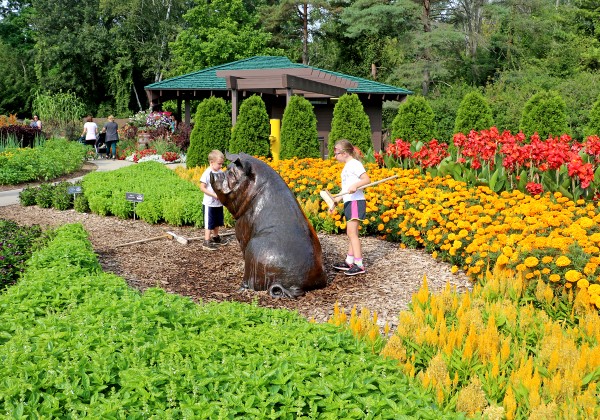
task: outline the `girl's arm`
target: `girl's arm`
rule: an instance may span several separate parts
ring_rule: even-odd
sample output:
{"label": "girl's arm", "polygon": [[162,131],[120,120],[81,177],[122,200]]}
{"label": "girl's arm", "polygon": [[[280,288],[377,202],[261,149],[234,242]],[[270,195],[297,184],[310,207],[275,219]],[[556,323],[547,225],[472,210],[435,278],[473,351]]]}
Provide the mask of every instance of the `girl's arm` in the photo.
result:
{"label": "girl's arm", "polygon": [[348,192],[351,194],[357,191],[360,187],[368,184],[371,182],[367,172],[365,172],[360,175],[359,180],[359,181],[353,184],[348,187]]}

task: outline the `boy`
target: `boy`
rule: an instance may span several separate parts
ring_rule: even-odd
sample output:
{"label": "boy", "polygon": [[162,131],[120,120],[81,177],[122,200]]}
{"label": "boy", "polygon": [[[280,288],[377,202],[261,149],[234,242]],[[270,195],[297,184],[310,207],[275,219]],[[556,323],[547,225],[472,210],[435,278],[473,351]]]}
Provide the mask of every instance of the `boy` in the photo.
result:
{"label": "boy", "polygon": [[210,183],[210,173],[220,173],[225,158],[222,152],[218,150],[213,150],[208,155],[209,167],[205,170],[200,179],[200,190],[204,193],[203,204],[205,235],[205,239],[202,247],[207,250],[212,251],[218,249],[219,245],[225,245],[226,241],[219,236],[219,227],[224,225],[224,216],[223,205],[218,199]]}

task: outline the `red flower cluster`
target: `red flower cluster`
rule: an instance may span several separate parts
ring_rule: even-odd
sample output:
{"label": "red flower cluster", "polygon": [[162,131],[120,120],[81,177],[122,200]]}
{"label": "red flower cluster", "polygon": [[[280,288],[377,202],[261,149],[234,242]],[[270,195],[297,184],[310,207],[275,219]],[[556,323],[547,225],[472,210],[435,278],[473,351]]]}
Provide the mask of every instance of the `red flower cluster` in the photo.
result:
{"label": "red flower cluster", "polygon": [[157,154],[155,149],[144,149],[139,151],[138,151],[134,154],[133,161],[137,163],[140,159],[146,156]]}
{"label": "red flower cluster", "polygon": [[162,155],[162,159],[166,161],[167,162],[172,162],[178,159],[179,157],[179,155],[175,152],[168,152],[170,151],[166,152]]}
{"label": "red flower cluster", "polygon": [[529,194],[533,196],[542,194],[543,190],[543,186],[538,183],[528,182],[525,187]]}

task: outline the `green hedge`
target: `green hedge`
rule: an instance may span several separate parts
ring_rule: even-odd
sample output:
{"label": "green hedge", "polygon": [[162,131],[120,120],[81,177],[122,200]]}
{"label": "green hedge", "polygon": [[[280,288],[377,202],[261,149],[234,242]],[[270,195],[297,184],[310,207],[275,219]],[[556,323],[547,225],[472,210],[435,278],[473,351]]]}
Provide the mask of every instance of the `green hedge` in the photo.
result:
{"label": "green hedge", "polygon": [[132,218],[134,214],[134,203],[125,200],[126,192],[140,193],[144,195],[143,201],[135,205],[135,216],[151,224],[163,222],[176,226],[186,225],[203,226],[202,199],[203,195],[199,188],[189,181],[179,178],[172,170],[157,162],[144,162],[138,164],[125,167],[115,171],[105,172],[94,172],[86,175],[82,181],[83,191],[92,212],[103,216],[112,215],[125,219]]}
{"label": "green hedge", "polygon": [[12,418],[156,418],[329,418],[333,419],[396,418],[440,419],[465,417],[452,413],[444,413],[436,405],[430,392],[424,391],[402,374],[395,363],[373,354],[370,346],[331,325],[312,324],[293,312],[269,309],[238,303],[197,305],[188,299],[153,288],[141,294],[129,288],[120,277],[102,272],[82,225],[61,226],[48,247],[35,253],[22,280],[0,297],[0,403],[4,414]]}

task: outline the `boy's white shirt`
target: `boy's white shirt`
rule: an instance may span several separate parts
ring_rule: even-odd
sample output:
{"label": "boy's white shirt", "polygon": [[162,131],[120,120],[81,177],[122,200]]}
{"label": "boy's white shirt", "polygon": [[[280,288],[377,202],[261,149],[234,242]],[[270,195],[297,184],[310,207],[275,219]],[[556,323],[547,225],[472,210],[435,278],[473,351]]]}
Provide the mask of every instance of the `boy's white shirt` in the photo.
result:
{"label": "boy's white shirt", "polygon": [[[208,191],[215,193],[210,183],[210,172],[217,174],[221,171],[215,171],[209,166],[204,172],[199,181],[205,184]],[[217,199],[205,193],[203,199],[202,204],[209,207],[221,207],[222,203]]]}
{"label": "boy's white shirt", "polygon": [[[366,172],[364,167],[361,162],[353,158],[352,158],[346,162],[341,174],[342,184],[342,191],[345,191],[350,186],[359,182],[361,175]],[[343,196],[343,202],[361,200],[365,199],[364,191],[361,189],[352,194],[347,194]]]}

